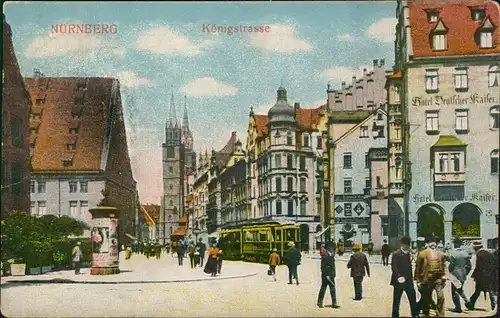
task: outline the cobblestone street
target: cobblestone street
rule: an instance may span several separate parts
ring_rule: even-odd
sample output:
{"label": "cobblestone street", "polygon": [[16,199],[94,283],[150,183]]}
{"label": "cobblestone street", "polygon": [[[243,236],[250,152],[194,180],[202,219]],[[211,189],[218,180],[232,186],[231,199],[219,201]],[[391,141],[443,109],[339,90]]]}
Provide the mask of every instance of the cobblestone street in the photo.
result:
{"label": "cobblestone street", "polygon": [[[208,280],[193,282],[118,284],[25,284],[13,283],[2,284],[1,302],[3,314],[10,317],[26,317],[55,316],[75,317],[118,316],[175,316],[231,317],[280,316],[370,316],[385,317],[390,316],[392,301],[392,288],[389,284],[390,268],[377,264],[371,265],[372,275],[364,281],[364,298],[361,302],[352,301],[353,285],[344,260],[337,260],[337,296],[341,309],[316,308],[316,299],[320,284],[319,260],[304,257],[299,270],[300,286],[287,284],[287,269],[284,265],[277,269],[278,282],[273,282],[271,277],[266,275],[267,268],[266,264],[260,264],[225,261],[221,278],[230,273],[257,272],[254,276],[224,280]],[[189,269],[187,259],[183,268],[179,270],[176,264],[177,259],[169,256],[159,260],[146,260],[141,256],[134,255],[131,263],[145,271],[179,273],[185,278]],[[490,310],[489,305],[481,295],[477,305],[479,310],[460,315],[447,311],[445,316],[454,317],[466,316],[471,317],[487,316]],[[401,316],[409,315],[409,306],[404,295],[401,307]],[[451,307],[451,293],[449,283],[445,290],[446,299],[445,308]],[[466,295],[472,294],[474,283],[469,279],[466,284]],[[201,277],[202,268],[191,271],[193,277]],[[327,295],[324,302],[328,306],[331,301]]]}

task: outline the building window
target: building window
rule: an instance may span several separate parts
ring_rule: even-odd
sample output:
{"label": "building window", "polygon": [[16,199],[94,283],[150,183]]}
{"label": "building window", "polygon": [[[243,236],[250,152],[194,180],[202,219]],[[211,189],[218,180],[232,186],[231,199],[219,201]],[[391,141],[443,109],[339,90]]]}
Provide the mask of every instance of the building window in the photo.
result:
{"label": "building window", "polygon": [[400,91],[399,86],[395,86],[394,89],[394,102],[395,104],[399,104],[400,102]]}
{"label": "building window", "polygon": [[472,15],[472,19],[475,21],[480,21],[484,19],[485,15],[485,11],[481,9],[475,9],[471,10]]}
{"label": "building window", "polygon": [[282,191],[281,182],[282,182],[282,178],[280,177],[276,177],[276,192],[278,192],[278,193]]}
{"label": "building window", "polygon": [[433,34],[432,38],[433,40],[433,50],[437,51],[440,50],[446,50],[447,48],[447,35],[445,34],[440,33],[438,34]]}
{"label": "building window", "polygon": [[282,205],[281,200],[276,200],[276,213],[277,215],[281,215],[282,213]]}
{"label": "building window", "polygon": [[380,176],[376,176],[376,187],[379,188],[383,188],[383,186],[381,182],[381,178]]}
{"label": "building window", "polygon": [[41,215],[45,215],[46,213],[46,201],[38,201],[38,213],[36,214]]}
{"label": "building window", "polygon": [[429,92],[437,92],[438,90],[438,70],[426,70],[425,75],[425,79],[426,91]]}
{"label": "building window", "polygon": [[368,188],[372,188],[371,187],[370,179],[369,178],[365,178],[365,188],[370,189]]}
{"label": "building window", "polygon": [[30,181],[30,193],[35,193],[36,189],[36,186],[35,181]]}
{"label": "building window", "polygon": [[78,218],[78,210],[77,212],[78,206],[78,202],[76,201],[69,201],[70,212],[70,216],[74,218]]}
{"label": "building window", "polygon": [[88,191],[88,181],[80,181],[80,192],[83,193],[87,193]]}
{"label": "building window", "polygon": [[42,181],[43,182],[39,181],[38,184],[38,193],[45,193],[46,191],[46,183]]}
{"label": "building window", "polygon": [[288,132],[287,137],[287,145],[291,146],[292,144],[293,146],[293,140],[292,133],[290,132]]}
{"label": "building window", "polygon": [[468,89],[468,76],[467,69],[461,68],[460,69],[456,69],[454,76],[455,76],[455,89],[458,91],[464,91]]}
{"label": "building window", "polygon": [[317,136],[317,149],[321,149],[323,148],[322,141],[322,136]]}
{"label": "building window", "polygon": [[439,17],[439,13],[435,11],[431,11],[433,12],[428,12],[427,16],[428,18],[428,22],[433,23],[437,22]]}
{"label": "building window", "polygon": [[40,105],[44,105],[45,103],[45,99],[36,99],[35,101],[35,105],[40,106]]}
{"label": "building window", "polygon": [[22,142],[21,125],[21,121],[18,119],[13,117],[12,119],[11,117],[11,131],[12,145],[15,146],[22,146]]}
{"label": "building window", "polygon": [[292,169],[293,167],[293,155],[289,154],[287,156],[287,169]]}
{"label": "building window", "polygon": [[173,172],[173,168],[174,167],[170,166],[167,168],[169,169],[169,173],[172,174]]}
{"label": "building window", "polygon": [[343,157],[343,165],[344,169],[351,169],[352,167],[352,154],[350,153],[345,153]]}
{"label": "building window", "polygon": [[290,199],[287,202],[288,206],[288,208],[287,215],[289,216],[293,216],[293,211],[294,201]]}
{"label": "building window", "polygon": [[370,167],[369,154],[367,153],[365,153],[365,169]]}
{"label": "building window", "polygon": [[462,164],[462,158],[465,153],[438,153],[437,156],[438,160],[437,162],[438,166],[434,168],[441,173],[446,173],[463,172],[464,168]]}
{"label": "building window", "polygon": [[289,177],[287,180],[287,188],[289,193],[293,192],[293,177]]}
{"label": "building window", "polygon": [[489,87],[497,87],[499,86],[500,78],[500,66],[499,66],[493,65],[495,66],[491,66],[488,71],[488,79]]}
{"label": "building window", "polygon": [[499,172],[499,150],[497,149],[495,150],[493,150],[490,155],[491,169],[491,174],[498,174]]}
{"label": "building window", "polygon": [[500,106],[495,106],[491,108],[490,109],[490,128],[494,129],[498,129],[500,126]]}
{"label": "building window", "polygon": [[88,201],[80,201],[80,214],[81,216],[85,216],[88,212]]}
{"label": "building window", "polygon": [[344,203],[344,215],[347,216],[345,217],[352,216],[352,203]]}
{"label": "building window", "polygon": [[275,160],[275,168],[279,168],[277,169],[281,168],[281,156],[280,154],[276,154],[274,158]]}
{"label": "building window", "polygon": [[308,147],[310,146],[309,139],[309,135],[304,134],[303,137],[303,145],[304,147]]}
{"label": "building window", "polygon": [[69,192],[72,193],[76,193],[77,191],[77,182],[73,181],[70,181],[69,184]]}
{"label": "building window", "polygon": [[306,192],[306,180],[305,178],[301,178],[300,181],[300,191],[302,192]]}
{"label": "building window", "polygon": [[67,150],[76,150],[76,144],[74,143],[70,143],[72,144],[67,144]]}
{"label": "building window", "polygon": [[173,200],[170,200],[169,202],[169,206],[173,206]]}
{"label": "building window", "polygon": [[300,165],[299,169],[301,170],[305,170],[306,168],[306,160],[305,156],[301,155],[300,158]]}
{"label": "building window", "polygon": [[492,32],[490,31],[484,31],[480,32],[480,48],[491,48],[493,47],[492,36]]}
{"label": "building window", "polygon": [[31,215],[35,215],[36,213],[36,203],[35,201],[31,201],[30,206],[30,213]]}
{"label": "building window", "polygon": [[352,193],[352,179],[345,179],[344,182],[344,193]]}
{"label": "building window", "polygon": [[368,126],[361,126],[360,129],[360,138],[367,138],[369,137],[368,132]]}
{"label": "building window", "polygon": [[168,147],[167,148],[167,158],[175,158],[175,152],[174,148]]}
{"label": "building window", "polygon": [[301,201],[300,204],[300,214],[302,215],[306,215],[306,201]]}
{"label": "building window", "polygon": [[436,111],[427,111],[426,114],[426,128],[427,132],[434,132],[434,133],[439,131],[439,113]]}
{"label": "building window", "polygon": [[463,131],[468,131],[468,110],[455,110],[455,129],[458,131],[465,132]]}

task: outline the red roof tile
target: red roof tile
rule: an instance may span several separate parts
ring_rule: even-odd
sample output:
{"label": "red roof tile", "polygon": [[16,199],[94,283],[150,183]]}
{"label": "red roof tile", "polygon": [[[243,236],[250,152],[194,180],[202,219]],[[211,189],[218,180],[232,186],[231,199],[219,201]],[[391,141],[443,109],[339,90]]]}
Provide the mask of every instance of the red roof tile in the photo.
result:
{"label": "red roof tile", "polygon": [[[101,156],[103,149],[104,138],[107,122],[114,78],[42,78],[25,78],[25,84],[35,104],[36,98],[32,96],[42,96],[45,100],[36,145],[33,151],[32,167],[34,171],[101,171]],[[72,165],[63,167],[62,161],[68,158],[66,143],[70,134],[70,127],[77,128],[78,124],[73,119],[72,113],[81,110],[80,125],[77,133],[78,139]],[[75,105],[75,99],[84,93],[83,105]],[[82,91],[77,89],[77,84],[86,83],[87,89]],[[37,121],[31,120],[32,125]],[[40,89],[46,85],[45,90]]]}
{"label": "red roof tile", "polygon": [[[411,30],[411,40],[413,48],[413,57],[429,57],[459,55],[470,55],[500,53],[500,22],[499,5],[492,1],[481,0],[453,2],[448,2],[434,0],[430,1],[415,1],[409,2],[409,14]],[[439,18],[448,29],[447,34],[447,50],[441,51],[432,51],[430,32],[436,27],[437,22],[432,23],[428,22],[427,12],[424,10],[439,9]],[[480,48],[475,38],[475,34],[478,29],[486,19],[491,19],[491,21],[496,28],[493,33],[493,48],[487,49]],[[471,7],[478,8],[484,8],[486,13],[484,20],[476,21],[472,21]]]}
{"label": "red roof tile", "polygon": [[255,122],[257,129],[258,137],[261,137],[268,132],[268,127],[269,119],[267,115],[263,115],[255,114],[254,117]]}
{"label": "red roof tile", "polygon": [[299,125],[302,130],[309,131],[315,130],[318,125],[325,107],[327,105],[323,105],[316,108],[298,108],[297,111],[296,118]]}

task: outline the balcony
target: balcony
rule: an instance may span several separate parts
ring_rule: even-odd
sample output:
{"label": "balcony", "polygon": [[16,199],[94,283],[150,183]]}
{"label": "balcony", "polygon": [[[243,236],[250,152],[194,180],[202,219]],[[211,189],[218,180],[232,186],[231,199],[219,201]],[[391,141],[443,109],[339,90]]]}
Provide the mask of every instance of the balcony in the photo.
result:
{"label": "balcony", "polygon": [[436,186],[462,185],[465,183],[465,173],[463,172],[435,172],[434,175],[434,181]]}

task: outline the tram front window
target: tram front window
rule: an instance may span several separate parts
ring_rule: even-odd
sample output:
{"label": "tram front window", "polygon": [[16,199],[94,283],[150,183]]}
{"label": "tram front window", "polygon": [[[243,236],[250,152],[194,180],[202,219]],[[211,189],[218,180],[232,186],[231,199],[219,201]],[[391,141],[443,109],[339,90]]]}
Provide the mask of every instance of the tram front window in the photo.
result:
{"label": "tram front window", "polygon": [[287,241],[290,242],[294,242],[296,241],[295,234],[295,229],[287,229],[286,234],[287,234],[286,238],[287,236]]}

